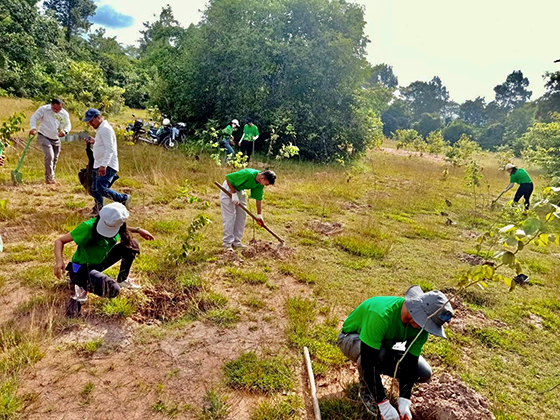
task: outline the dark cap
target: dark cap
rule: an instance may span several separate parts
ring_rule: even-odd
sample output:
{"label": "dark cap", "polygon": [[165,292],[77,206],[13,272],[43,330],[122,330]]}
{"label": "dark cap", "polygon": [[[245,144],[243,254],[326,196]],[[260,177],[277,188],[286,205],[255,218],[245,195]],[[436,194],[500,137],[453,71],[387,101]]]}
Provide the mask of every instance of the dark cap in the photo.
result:
{"label": "dark cap", "polygon": [[100,111],[94,108],[90,108],[85,114],[85,118],[84,116],[83,122],[88,122],[94,118],[101,115]]}
{"label": "dark cap", "polygon": [[[450,321],[453,315],[453,309],[448,301],[448,298],[440,291],[432,291],[424,293],[420,287],[416,285],[409,288],[405,295],[405,304],[412,318],[416,323],[430,334],[441,337],[446,337],[443,326],[446,322]],[[433,315],[430,319],[427,318]]]}

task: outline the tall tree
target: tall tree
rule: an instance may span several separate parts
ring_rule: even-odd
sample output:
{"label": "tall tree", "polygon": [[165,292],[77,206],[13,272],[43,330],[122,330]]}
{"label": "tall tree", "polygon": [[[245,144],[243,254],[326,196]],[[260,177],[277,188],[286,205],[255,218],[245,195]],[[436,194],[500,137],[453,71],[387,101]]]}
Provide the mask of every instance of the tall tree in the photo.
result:
{"label": "tall tree", "polygon": [[506,81],[502,84],[498,85],[494,87],[495,97],[495,101],[498,106],[508,111],[522,105],[528,101],[532,95],[532,91],[527,90],[529,83],[529,79],[523,76],[522,70],[516,70],[507,76]]}
{"label": "tall tree", "polygon": [[368,81],[369,85],[381,85],[386,88],[395,89],[398,85],[398,80],[397,76],[393,73],[393,67],[389,65],[382,63],[384,64],[379,64],[372,67],[372,74]]}
{"label": "tall tree", "polygon": [[429,133],[440,130],[443,124],[442,118],[439,114],[435,113],[430,114],[424,113],[419,120],[412,125],[412,128],[424,137],[427,137]]}
{"label": "tall tree", "polygon": [[485,110],[486,107],[485,98],[479,96],[473,100],[466,100],[459,108],[459,117],[468,124],[480,127],[486,124],[487,118]]}
{"label": "tall tree", "polygon": [[184,32],[184,30],[174,16],[171,6],[168,5],[163,7],[157,20],[151,23],[149,22],[143,22],[144,29],[140,31],[142,36],[139,40],[140,48],[141,53],[145,53],[149,48],[155,49],[165,47],[173,47],[177,41]]}
{"label": "tall tree", "polygon": [[408,86],[402,89],[402,95],[409,105],[412,111],[413,117],[417,121],[423,113],[436,113],[441,114],[446,104],[449,100],[449,93],[439,77],[436,76],[428,82],[417,81],[413,82]]}
{"label": "tall tree", "polygon": [[94,15],[97,7],[94,2],[94,0],[46,0],[44,3],[44,7],[49,10],[52,10],[54,16],[65,29],[65,36],[67,41],[69,41],[73,35],[80,35],[81,32],[89,30],[92,24],[88,19],[90,17]]}
{"label": "tall tree", "polygon": [[543,77],[546,81],[545,85],[546,91],[544,95],[536,101],[537,103],[537,111],[535,117],[540,121],[551,122],[552,120],[553,113],[560,113],[560,71],[551,73],[547,72]]}
{"label": "tall tree", "polygon": [[381,114],[381,120],[383,124],[383,132],[386,137],[389,137],[399,129],[406,129],[410,128],[412,117],[410,109],[405,101],[396,99],[388,108],[388,109]]}

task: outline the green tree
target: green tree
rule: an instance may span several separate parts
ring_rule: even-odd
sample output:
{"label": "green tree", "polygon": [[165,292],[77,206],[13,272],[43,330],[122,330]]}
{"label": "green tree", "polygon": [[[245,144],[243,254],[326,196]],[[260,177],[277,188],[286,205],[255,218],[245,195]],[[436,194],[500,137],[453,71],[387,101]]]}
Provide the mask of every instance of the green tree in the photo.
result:
{"label": "green tree", "polygon": [[368,79],[368,83],[373,86],[376,85],[380,85],[386,88],[395,89],[398,85],[398,80],[397,76],[393,73],[393,67],[389,65],[382,63],[384,64],[379,64],[372,67],[372,76]]}
{"label": "green tree", "polygon": [[452,145],[460,139],[462,135],[466,135],[469,137],[473,137],[474,133],[474,129],[470,126],[460,119],[456,119],[450,124],[442,130],[443,137],[447,141]]}
{"label": "green tree", "polygon": [[536,119],[543,122],[551,122],[553,113],[560,113],[560,71],[552,73],[548,72],[543,75],[546,81],[545,85],[546,91],[544,95],[537,100],[537,104]]}
{"label": "green tree", "polygon": [[422,155],[427,149],[427,144],[423,137],[414,129],[405,129],[403,130],[396,130],[393,136],[393,140],[397,142],[396,145],[397,149],[401,149],[413,150],[418,152]]}
{"label": "green tree", "polygon": [[541,166],[550,177],[560,178],[560,114],[552,114],[552,122],[548,123],[536,122],[523,135],[521,139],[525,147],[523,154],[528,160]]}
{"label": "green tree", "polygon": [[459,117],[468,124],[475,126],[480,127],[486,124],[487,118],[485,110],[486,106],[485,99],[480,96],[473,100],[466,100],[459,108]]}
{"label": "green tree", "polygon": [[97,7],[93,0],[45,0],[43,5],[47,10],[51,10],[54,16],[65,29],[66,40],[70,41],[73,36],[79,36],[83,31],[88,31],[92,24],[89,20],[89,17],[93,16]]}
{"label": "green tree", "polygon": [[449,146],[449,144],[443,137],[441,131],[433,131],[426,137],[427,149],[428,153],[439,154],[445,152]]}
{"label": "green tree", "polygon": [[383,124],[383,133],[386,137],[390,137],[397,130],[410,128],[412,117],[410,109],[407,103],[396,98],[391,104],[381,115],[381,120]]}
{"label": "green tree", "polygon": [[424,113],[416,123],[412,124],[412,128],[416,130],[418,133],[424,137],[428,136],[429,133],[440,130],[443,124],[442,118],[439,114],[435,113],[430,114]]}
{"label": "green tree", "polygon": [[429,82],[415,81],[408,86],[402,89],[401,93],[406,102],[408,103],[412,112],[414,120],[418,120],[423,113],[436,113],[441,114],[446,104],[449,100],[449,94],[446,87],[442,83],[440,78],[435,75]]}
{"label": "green tree", "polygon": [[530,98],[533,92],[528,90],[529,82],[528,78],[523,76],[522,70],[517,70],[508,75],[505,82],[494,87],[495,99],[497,106],[506,110],[509,111],[527,102]]}
{"label": "green tree", "polygon": [[479,136],[478,135],[477,141],[483,149],[491,150],[502,144],[503,144],[503,139],[506,128],[503,123],[494,123],[484,127],[484,128]]}

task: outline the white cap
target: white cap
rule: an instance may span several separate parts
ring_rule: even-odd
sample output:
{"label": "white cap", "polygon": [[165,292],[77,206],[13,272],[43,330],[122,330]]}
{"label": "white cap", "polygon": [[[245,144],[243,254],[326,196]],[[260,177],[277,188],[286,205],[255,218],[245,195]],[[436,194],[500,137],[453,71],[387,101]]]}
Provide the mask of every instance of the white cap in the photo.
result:
{"label": "white cap", "polygon": [[99,220],[97,226],[97,232],[102,236],[108,238],[112,238],[116,236],[120,228],[127,220],[129,216],[129,212],[123,204],[119,203],[111,203],[102,208],[99,213]]}
{"label": "white cap", "polygon": [[239,121],[237,119],[233,119],[232,122],[232,124],[237,124],[235,125],[240,126]]}
{"label": "white cap", "polygon": [[166,126],[170,125],[171,121],[167,118],[165,118],[162,123],[165,127]]}
{"label": "white cap", "polygon": [[510,163],[509,163],[505,165],[505,169],[506,171],[511,169],[515,168],[515,165],[514,165]]}

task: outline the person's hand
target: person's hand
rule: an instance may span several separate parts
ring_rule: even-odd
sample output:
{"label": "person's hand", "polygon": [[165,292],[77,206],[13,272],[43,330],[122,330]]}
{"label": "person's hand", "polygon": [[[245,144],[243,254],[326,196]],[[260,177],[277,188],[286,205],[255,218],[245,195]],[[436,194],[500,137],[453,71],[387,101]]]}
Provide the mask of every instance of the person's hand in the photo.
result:
{"label": "person's hand", "polygon": [[258,136],[254,136],[253,139],[254,141],[258,139],[259,136],[257,135]]}
{"label": "person's hand", "polygon": [[382,420],[400,420],[399,414],[398,413],[388,400],[384,400],[383,402],[379,403],[378,404],[378,405]]}
{"label": "person's hand", "polygon": [[243,138],[239,141],[238,146],[241,147],[241,143],[243,142]]}
{"label": "person's hand", "polygon": [[265,226],[263,218],[264,217],[260,214],[257,215],[257,221],[256,219],[257,224],[261,227],[264,227]]}
{"label": "person's hand", "polygon": [[63,260],[55,262],[54,269],[54,275],[58,278],[60,279],[65,269],[65,264]]}
{"label": "person's hand", "polygon": [[38,132],[37,131],[36,129],[31,129],[29,132],[29,136],[36,136],[34,135]]}
{"label": "person's hand", "polygon": [[95,138],[94,138],[90,136],[91,137],[88,137],[85,141],[90,144],[94,144],[95,142]]}
{"label": "person's hand", "polygon": [[411,406],[411,402],[410,400],[405,398],[399,397],[398,400],[398,410],[400,415],[400,419],[403,420],[412,420],[412,416],[410,408]]}
{"label": "person's hand", "polygon": [[235,205],[239,205],[240,204],[239,201],[238,193],[236,192],[234,193],[232,193],[232,198],[231,196],[232,201]]}
{"label": "person's hand", "polygon": [[67,135],[66,134],[64,131],[59,131],[58,134],[59,137],[63,137]]}
{"label": "person's hand", "polygon": [[106,174],[106,167],[102,166],[98,168],[98,175],[101,176],[105,176]]}
{"label": "person's hand", "polygon": [[230,141],[230,145],[233,146],[235,146],[235,141],[234,143],[233,137]]}
{"label": "person's hand", "polygon": [[139,235],[146,240],[154,240],[154,236],[151,233],[144,229],[139,229],[138,232]]}

